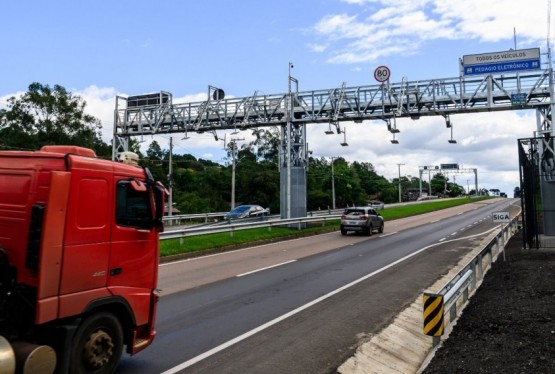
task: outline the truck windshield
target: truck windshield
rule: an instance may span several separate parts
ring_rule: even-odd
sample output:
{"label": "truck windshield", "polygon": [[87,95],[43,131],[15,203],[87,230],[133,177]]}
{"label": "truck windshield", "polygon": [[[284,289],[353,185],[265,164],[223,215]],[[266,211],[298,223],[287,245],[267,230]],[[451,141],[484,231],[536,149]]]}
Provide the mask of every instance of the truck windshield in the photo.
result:
{"label": "truck windshield", "polygon": [[132,187],[130,181],[121,181],[117,183],[116,200],[116,221],[117,225],[134,227],[144,229],[151,229],[153,220],[152,216],[150,200],[148,191],[138,191]]}

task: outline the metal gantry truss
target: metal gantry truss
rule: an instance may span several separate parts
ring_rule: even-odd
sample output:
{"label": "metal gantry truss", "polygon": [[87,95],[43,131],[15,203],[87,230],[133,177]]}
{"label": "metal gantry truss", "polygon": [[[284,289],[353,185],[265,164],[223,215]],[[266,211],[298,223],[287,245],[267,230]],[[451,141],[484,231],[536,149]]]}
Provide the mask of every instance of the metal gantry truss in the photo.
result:
{"label": "metal gantry truss", "polygon": [[[450,174],[456,174],[454,175],[473,173],[474,175],[474,183],[475,187],[476,195],[479,195],[478,184],[478,173],[476,168],[458,168],[460,167],[446,169],[436,165],[427,165],[425,166],[419,166],[419,196],[422,197],[423,195],[423,184],[422,175],[426,172],[428,172],[428,191],[429,197],[431,194],[431,175],[432,173],[445,175]],[[471,191],[467,191],[468,193]]]}
{"label": "metal gantry truss", "polygon": [[[454,114],[529,109],[535,109],[537,113],[537,130],[543,132],[553,132],[551,116],[553,109],[553,74],[551,68],[543,70],[492,75],[413,81],[403,80],[399,83],[386,82],[375,85],[348,87],[344,83],[338,88],[298,92],[298,81],[289,74],[289,89],[287,93],[267,95],[256,92],[251,96],[225,99],[223,90],[209,85],[207,101],[187,103],[173,103],[172,95],[167,92],[129,97],[117,97],[114,118],[113,158],[116,159],[119,152],[128,150],[129,138],[135,136],[181,133],[187,139],[189,133],[211,132],[217,140],[217,130],[253,130],[253,135],[259,131],[259,127],[281,126],[280,172],[281,176],[281,210],[287,211],[286,218],[298,217],[307,214],[302,212],[306,204],[306,177],[307,151],[306,126],[313,123],[329,123],[329,130],[325,133],[332,133],[332,125],[338,134],[343,133],[346,137],[345,129],[341,130],[339,123],[349,121],[357,123],[367,120],[385,122],[393,137],[392,143],[398,143],[395,134],[399,132],[396,125],[396,118],[407,118],[418,119],[423,116],[443,116],[450,127],[449,116]],[[295,84],[295,90],[291,90],[291,83]],[[457,143],[453,139],[451,130],[451,143]],[[348,145],[345,138],[343,145]]]}
{"label": "metal gantry truss", "polygon": [[[378,85],[347,87],[343,84],[340,88],[268,95],[255,92],[253,96],[224,99],[219,95],[210,95],[207,101],[175,104],[170,93],[161,92],[159,103],[152,105],[145,101],[144,105],[124,105],[127,98],[117,97],[116,102],[114,129],[114,138],[127,138],[132,136],[195,132],[199,133],[230,129],[246,130],[266,126],[283,126],[287,124],[289,103],[291,103],[291,120],[292,124],[326,123],[336,126],[343,121],[361,122],[365,120],[381,120],[391,123],[397,118],[408,117],[415,119],[425,116],[429,116],[509,110],[538,109],[539,130],[551,130],[551,69],[537,71],[500,75],[488,75],[470,78],[462,76],[454,78],[413,81],[404,80],[399,83],[383,83]],[[515,104],[511,97],[515,94],[526,94],[526,99]],[[118,148],[126,142],[120,140],[115,142]]]}

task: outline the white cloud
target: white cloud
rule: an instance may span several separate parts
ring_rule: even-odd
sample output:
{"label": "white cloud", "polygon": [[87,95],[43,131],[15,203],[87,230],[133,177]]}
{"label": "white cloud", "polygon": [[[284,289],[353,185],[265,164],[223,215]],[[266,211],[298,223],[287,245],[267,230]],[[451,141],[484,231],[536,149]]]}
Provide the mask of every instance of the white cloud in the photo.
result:
{"label": "white cloud", "polygon": [[[353,13],[328,14],[314,25],[313,30],[317,39],[325,39],[329,44],[330,55],[327,62],[342,64],[349,63],[371,62],[383,57],[394,55],[409,55],[417,52],[424,42],[439,39],[450,40],[463,39],[484,42],[495,42],[513,39],[513,30],[516,29],[517,41],[520,45],[534,45],[545,43],[547,32],[547,3],[543,0],[530,0],[525,2],[514,0],[494,0],[486,2],[479,0],[469,0],[454,2],[450,0],[343,0],[352,6]],[[364,13],[371,13],[367,18],[361,18]]]}
{"label": "white cloud", "polygon": [[102,140],[110,145],[113,135],[114,114],[115,106],[115,97],[119,94],[115,88],[111,87],[97,87],[96,85],[92,85],[81,91],[74,90],[73,93],[80,96],[86,103],[85,111],[89,114],[101,120],[102,128]]}
{"label": "white cloud", "polygon": [[508,0],[492,0],[485,2],[478,0],[470,0],[455,2],[443,0],[434,0],[435,12],[455,26],[456,30],[460,31],[462,36],[475,38],[481,41],[496,41],[513,38],[513,29],[516,28],[517,34],[522,36],[529,42],[545,41],[547,33],[547,2],[543,0],[530,0],[526,1]]}
{"label": "white cloud", "polygon": [[341,1],[349,4],[353,4],[362,5],[362,4],[375,1],[376,0],[341,0]]}
{"label": "white cloud", "polygon": [[[419,177],[419,166],[438,165],[442,163],[456,163],[467,169],[477,168],[480,188],[499,188],[511,195],[513,187],[519,185],[517,139],[531,137],[537,125],[535,111],[518,111],[511,111],[462,115],[452,115],[453,137],[458,144],[448,144],[451,134],[442,117],[422,117],[418,120],[398,119],[397,126],[400,130],[396,137],[400,144],[391,144],[392,134],[388,132],[384,121],[366,121],[361,124],[341,123],[341,129],[346,128],[346,134],[324,135],[329,125],[325,124],[307,124],[307,141],[314,157],[331,156],[340,156],[351,162],[371,162],[378,173],[390,180],[398,176],[398,163],[402,163],[401,174]],[[189,133],[190,138],[185,140],[183,134],[166,134],[153,137],[145,136],[143,146],[144,153],[152,140],[156,140],[164,149],[168,149],[171,135],[176,153],[189,153],[199,158],[220,162],[225,155],[222,142],[216,142],[212,133]],[[86,112],[102,120],[103,127],[103,140],[109,143],[112,137],[113,116],[115,107],[115,97],[122,94],[112,87],[98,87],[94,85],[73,93],[81,96],[87,103]],[[174,103],[196,102],[206,100],[207,93],[197,93],[174,98]],[[472,188],[474,175],[462,174],[447,176],[465,187],[467,178]],[[249,130],[235,136],[246,139],[240,143],[247,143],[253,139]],[[223,140],[225,132],[228,141],[232,136],[231,130],[218,132],[218,136]],[[10,97],[19,94],[11,94],[0,97],[0,103]],[[340,145],[345,139],[350,146],[344,147]]]}
{"label": "white cloud", "polygon": [[314,52],[323,52],[327,49],[327,45],[323,44],[319,44],[309,43],[307,46],[309,49],[310,50]]}
{"label": "white cloud", "polygon": [[[418,120],[404,119],[397,120],[397,127],[401,132],[395,135],[400,144],[391,144],[393,135],[387,131],[385,121],[365,121],[361,124],[345,123],[340,126],[347,128],[346,137],[349,147],[342,147],[339,143],[344,141],[344,135],[323,135],[328,125],[315,125],[307,126],[307,136],[310,148],[316,157],[325,156],[340,156],[350,161],[369,162],[373,164],[377,172],[390,180],[398,176],[398,163],[404,164],[401,168],[402,175],[419,176],[419,170],[421,166],[455,163],[460,165],[461,169],[477,169],[479,188],[499,188],[510,194],[519,183],[517,142],[518,138],[530,137],[536,128],[536,116],[534,111],[515,112],[515,111],[450,116],[453,127],[453,139],[457,140],[457,144],[448,144],[451,134],[442,117],[422,117]],[[448,174],[449,179],[465,186],[468,178],[473,189],[474,177],[473,173],[462,173],[456,174]]]}

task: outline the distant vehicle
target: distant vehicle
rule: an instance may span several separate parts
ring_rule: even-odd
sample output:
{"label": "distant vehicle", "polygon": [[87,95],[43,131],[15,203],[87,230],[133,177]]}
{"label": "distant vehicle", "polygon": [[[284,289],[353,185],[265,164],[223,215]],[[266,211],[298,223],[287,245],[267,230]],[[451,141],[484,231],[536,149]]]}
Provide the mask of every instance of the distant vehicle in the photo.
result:
{"label": "distant vehicle", "polygon": [[376,210],[383,210],[384,208],[384,203],[378,200],[373,200],[368,203],[368,206]]}
{"label": "distant vehicle", "polygon": [[376,211],[376,210],[370,207],[354,207],[352,208],[347,208],[342,215],[341,218],[340,230],[342,235],[347,235],[348,231],[354,231],[361,232],[367,235],[372,235],[374,230],[376,230],[380,233],[383,233],[384,229],[384,220]]}
{"label": "distant vehicle", "polygon": [[423,197],[419,197],[415,200],[418,201],[423,201],[434,200],[438,199],[438,196],[421,196]]}
{"label": "distant vehicle", "polygon": [[259,205],[239,205],[225,215],[224,218],[226,220],[246,218],[250,218],[261,217],[269,215],[270,213],[268,208],[264,208]]}
{"label": "distant vehicle", "polygon": [[501,197],[507,198],[507,194],[503,192],[501,192],[500,194],[500,198]]}

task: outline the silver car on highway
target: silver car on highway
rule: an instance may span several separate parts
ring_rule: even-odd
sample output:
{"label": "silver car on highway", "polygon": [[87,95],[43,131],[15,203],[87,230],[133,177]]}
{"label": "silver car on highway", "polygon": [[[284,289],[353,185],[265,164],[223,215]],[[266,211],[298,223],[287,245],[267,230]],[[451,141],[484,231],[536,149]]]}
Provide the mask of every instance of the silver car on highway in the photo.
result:
{"label": "silver car on highway", "polygon": [[375,230],[382,234],[384,230],[384,222],[383,217],[378,214],[372,207],[354,207],[345,209],[341,217],[340,231],[342,235],[346,235],[350,231],[361,232],[367,235],[372,235]]}

